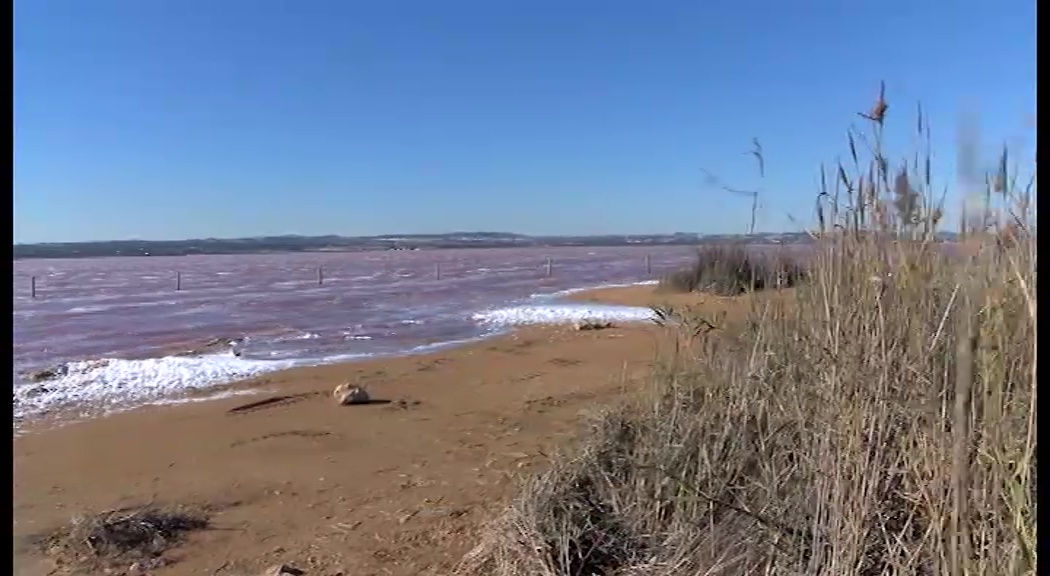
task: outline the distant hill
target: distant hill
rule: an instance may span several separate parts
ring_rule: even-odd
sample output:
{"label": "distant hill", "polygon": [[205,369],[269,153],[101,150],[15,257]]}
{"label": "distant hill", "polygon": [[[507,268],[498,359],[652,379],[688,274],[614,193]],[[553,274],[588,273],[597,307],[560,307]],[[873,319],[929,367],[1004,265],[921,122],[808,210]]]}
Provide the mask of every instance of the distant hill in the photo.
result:
{"label": "distant hill", "polygon": [[[16,259],[45,258],[78,258],[128,256],[169,256],[203,254],[257,254],[262,253],[403,250],[420,250],[446,248],[495,248],[499,247],[564,246],[694,245],[702,243],[767,244],[805,244],[812,240],[804,233],[767,233],[748,235],[704,235],[692,233],[677,233],[657,235],[545,236],[534,236],[497,232],[454,232],[434,235],[414,234],[350,237],[332,235],[322,236],[303,236],[295,235],[226,239],[201,239],[162,241],[131,240],[63,243],[14,244],[12,256]],[[943,239],[950,240],[950,234]]]}

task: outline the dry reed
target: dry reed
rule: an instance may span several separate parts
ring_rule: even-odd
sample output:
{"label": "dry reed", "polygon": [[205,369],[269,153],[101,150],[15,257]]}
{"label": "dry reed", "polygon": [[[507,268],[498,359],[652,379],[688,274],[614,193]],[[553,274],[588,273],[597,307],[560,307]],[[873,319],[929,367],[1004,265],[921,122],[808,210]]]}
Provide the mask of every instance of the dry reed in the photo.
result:
{"label": "dry reed", "polygon": [[[988,179],[983,212],[967,214],[960,232],[961,252],[934,241],[944,210],[934,199],[929,169],[928,126],[920,111],[918,134],[926,144],[922,157],[893,169],[881,146],[887,106],[882,94],[869,118],[869,133],[849,132],[849,160],[832,170],[819,194],[813,261],[789,306],[780,299],[755,299],[751,320],[732,329],[697,331],[653,374],[651,390],[640,399],[602,414],[572,452],[555,460],[550,470],[532,479],[459,567],[459,573],[514,576],[785,574],[858,575],[909,574],[995,575],[1036,573],[1036,264],[1034,180],[1020,187],[1004,161]],[[688,312],[661,311],[684,327],[703,323]]]}
{"label": "dry reed", "polygon": [[174,506],[162,507],[150,505],[77,516],[67,525],[43,537],[40,541],[41,546],[59,565],[70,569],[96,573],[117,566],[126,568],[129,563],[156,560],[168,549],[181,543],[186,533],[207,528],[209,524],[207,514],[201,510]]}

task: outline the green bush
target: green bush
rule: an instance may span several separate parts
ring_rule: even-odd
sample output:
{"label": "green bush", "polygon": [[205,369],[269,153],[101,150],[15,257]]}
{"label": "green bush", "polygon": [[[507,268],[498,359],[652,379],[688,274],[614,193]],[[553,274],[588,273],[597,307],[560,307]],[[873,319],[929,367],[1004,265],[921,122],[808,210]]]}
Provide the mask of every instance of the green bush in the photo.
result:
{"label": "green bush", "polygon": [[695,263],[690,268],[672,273],[661,280],[660,287],[677,292],[704,292],[730,296],[776,287],[784,288],[794,286],[805,277],[805,269],[798,260],[780,253],[774,255],[753,253],[745,247],[730,245],[712,245],[699,248]]}

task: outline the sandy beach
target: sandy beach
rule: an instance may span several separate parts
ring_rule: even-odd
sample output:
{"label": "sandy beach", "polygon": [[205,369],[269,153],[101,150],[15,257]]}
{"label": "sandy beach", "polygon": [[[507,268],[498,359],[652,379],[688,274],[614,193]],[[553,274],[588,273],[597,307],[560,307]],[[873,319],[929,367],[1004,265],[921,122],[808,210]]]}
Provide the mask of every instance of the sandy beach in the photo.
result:
{"label": "sandy beach", "polygon": [[[662,332],[656,326],[641,324],[578,332],[570,327],[525,328],[508,335],[432,354],[290,370],[224,387],[231,392],[258,390],[258,394],[140,409],[14,438],[14,517],[16,574],[30,576],[55,573],[53,563],[32,544],[32,538],[64,524],[75,515],[155,502],[206,507],[211,513],[211,528],[191,534],[185,543],[165,555],[174,562],[148,573],[170,575],[252,575],[280,562],[293,565],[312,575],[445,574],[475,543],[476,529],[501,508],[521,474],[544,466],[550,454],[569,442],[590,413],[645,385]],[[574,300],[640,306],[665,303],[701,305],[717,313],[742,308],[736,300],[701,296],[661,295],[648,286],[577,293]],[[340,407],[330,395],[334,387],[344,381],[366,386],[377,403]]]}

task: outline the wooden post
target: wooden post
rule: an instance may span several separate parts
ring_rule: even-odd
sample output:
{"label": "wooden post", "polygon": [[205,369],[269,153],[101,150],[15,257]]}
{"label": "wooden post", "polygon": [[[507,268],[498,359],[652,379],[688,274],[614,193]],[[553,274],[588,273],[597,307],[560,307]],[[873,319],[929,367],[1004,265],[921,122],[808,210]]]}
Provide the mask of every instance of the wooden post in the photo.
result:
{"label": "wooden post", "polygon": [[552,278],[552,271],[553,259],[550,257],[547,258],[546,267],[546,277],[550,278],[551,276]]}
{"label": "wooden post", "polygon": [[651,258],[649,254],[645,254],[645,263],[647,277],[652,275]]}
{"label": "wooden post", "polygon": [[435,278],[438,280],[442,279],[441,278],[441,268],[440,263],[435,263]]}
{"label": "wooden post", "polygon": [[176,274],[176,291],[181,291],[181,272],[177,271]]}
{"label": "wooden post", "polygon": [[31,297],[32,299],[36,299],[36,276],[31,276],[30,289],[31,287]]}
{"label": "wooden post", "polygon": [[323,273],[323,268],[322,266],[318,266],[317,272],[317,276],[318,286],[323,285],[324,276]]}

